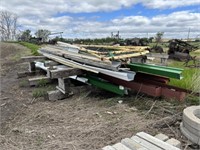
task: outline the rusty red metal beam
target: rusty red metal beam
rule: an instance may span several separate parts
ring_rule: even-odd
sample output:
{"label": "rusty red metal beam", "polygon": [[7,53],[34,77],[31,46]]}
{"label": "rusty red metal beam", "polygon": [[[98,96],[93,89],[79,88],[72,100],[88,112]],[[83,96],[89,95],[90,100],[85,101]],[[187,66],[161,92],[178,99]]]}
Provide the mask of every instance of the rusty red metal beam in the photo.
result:
{"label": "rusty red metal beam", "polygon": [[[173,87],[173,86],[166,85],[166,83],[162,83],[157,81],[154,81],[154,82],[158,84],[159,82],[159,85],[150,84],[137,82],[133,81],[126,81],[112,77],[103,74],[99,74],[99,78],[100,77],[112,83],[116,84],[121,85],[130,89],[137,92],[146,94],[150,96],[157,97],[165,97],[169,99],[175,99],[179,101],[183,101],[185,99],[186,95],[186,91],[182,89]],[[153,83],[153,81],[151,82]]]}

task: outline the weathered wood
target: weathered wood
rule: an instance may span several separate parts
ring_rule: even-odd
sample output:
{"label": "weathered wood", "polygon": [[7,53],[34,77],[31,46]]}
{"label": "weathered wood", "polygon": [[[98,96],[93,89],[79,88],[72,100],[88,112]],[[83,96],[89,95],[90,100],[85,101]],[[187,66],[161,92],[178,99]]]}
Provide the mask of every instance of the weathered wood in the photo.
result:
{"label": "weathered wood", "polygon": [[64,94],[66,94],[70,92],[70,79],[68,78],[58,78],[58,86],[56,88],[62,92]]}
{"label": "weathered wood", "polygon": [[116,70],[115,71],[119,68],[117,67],[120,67],[121,63],[120,62],[116,65],[108,64],[104,63],[101,61],[102,62],[97,62],[89,59],[76,57],[67,55],[64,55],[65,58],[71,59],[76,61],[79,62],[87,64],[94,66],[108,69],[112,70]]}
{"label": "weathered wood", "polygon": [[39,52],[41,53],[43,51],[56,55],[59,55],[57,56],[61,55],[61,56],[65,55],[74,56],[76,57],[89,59],[94,61],[101,62],[101,61],[105,63],[111,64],[112,63],[108,60],[102,61],[101,58],[93,57],[95,56],[86,55],[78,53],[68,52],[70,51],[64,51],[63,49],[59,49],[59,47],[51,46],[45,46],[47,47],[43,47]]}
{"label": "weathered wood", "polygon": [[18,72],[17,75],[18,78],[22,78],[28,76],[35,75],[36,72],[30,72],[26,71],[24,72]]}
{"label": "weathered wood", "polygon": [[25,57],[21,57],[21,61],[28,62],[32,62],[36,60],[43,60],[48,58],[44,56],[27,56]]}
{"label": "weathered wood", "polygon": [[133,53],[131,54],[125,54],[117,56],[109,57],[104,57],[104,60],[116,60],[128,58],[135,57],[143,55],[145,55],[150,52],[146,50],[145,51]]}
{"label": "weathered wood", "polygon": [[61,57],[46,53],[43,53],[44,56],[48,57],[48,58],[56,61],[67,66],[70,66],[74,68],[78,68],[81,69],[95,73],[99,73],[99,72],[88,68],[82,65],[79,64],[81,63],[77,63],[73,61],[65,59]]}
{"label": "weathered wood", "polygon": [[49,83],[52,81],[50,78],[45,76],[46,77],[37,77],[29,79],[28,79],[30,87],[31,86],[38,86]]}
{"label": "weathered wood", "polygon": [[52,79],[55,78],[60,78],[67,77],[75,75],[79,75],[83,74],[83,71],[79,69],[75,68],[68,67],[70,68],[66,69],[68,68],[64,69],[59,69],[51,70],[47,70],[48,73],[47,74],[48,77]]}
{"label": "weathered wood", "polygon": [[35,72],[36,70],[35,62],[29,62],[29,72]]}

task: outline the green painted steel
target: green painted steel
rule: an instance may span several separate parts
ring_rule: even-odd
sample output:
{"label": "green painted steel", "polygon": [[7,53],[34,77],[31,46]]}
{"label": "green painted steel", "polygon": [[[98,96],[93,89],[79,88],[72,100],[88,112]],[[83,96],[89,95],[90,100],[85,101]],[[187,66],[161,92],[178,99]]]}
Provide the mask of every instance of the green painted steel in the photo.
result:
{"label": "green painted steel", "polygon": [[105,80],[100,79],[96,77],[87,75],[86,78],[88,79],[88,83],[89,83],[95,86],[111,92],[115,93],[119,95],[124,96],[125,92],[125,89],[120,89],[119,85],[115,85],[105,81]]}
{"label": "green painted steel", "polygon": [[129,67],[132,71],[141,72],[157,75],[173,78],[178,79],[182,79],[183,77],[182,78],[182,73],[183,69],[171,67],[160,66],[156,65],[145,64],[137,63],[131,63],[126,67]]}

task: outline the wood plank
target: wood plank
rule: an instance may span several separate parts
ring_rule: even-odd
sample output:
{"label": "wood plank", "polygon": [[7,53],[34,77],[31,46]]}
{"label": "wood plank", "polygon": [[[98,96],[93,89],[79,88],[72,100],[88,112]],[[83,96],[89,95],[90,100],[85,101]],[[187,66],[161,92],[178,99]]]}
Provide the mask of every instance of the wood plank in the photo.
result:
{"label": "wood plank", "polygon": [[28,79],[30,87],[31,86],[41,86],[39,85],[50,83],[52,80],[49,78],[45,76],[43,77],[37,77],[29,79]]}
{"label": "wood plank", "polygon": [[75,68],[70,68],[70,67],[67,69],[62,69],[50,70],[46,71],[49,73],[47,73],[48,77],[52,79],[55,78],[60,78],[67,77],[75,75],[79,75],[83,74],[83,71],[79,69]]}
{"label": "wood plank", "polygon": [[28,62],[32,62],[36,60],[43,60],[48,58],[44,56],[27,56],[25,57],[21,57],[21,61]]}
{"label": "wood plank", "polygon": [[144,51],[131,54],[125,54],[117,56],[109,57],[103,58],[106,60],[116,60],[128,58],[134,57],[138,56],[145,55],[150,52],[146,50]]}
{"label": "wood plank", "polygon": [[28,68],[29,72],[35,72],[36,70],[35,62],[29,62],[29,70]]}
{"label": "wood plank", "polygon": [[108,64],[101,62],[97,62],[89,59],[76,57],[71,56],[67,55],[64,55],[64,57],[70,59],[83,63],[98,67],[105,68],[106,69],[115,70],[115,71],[119,69],[117,68],[121,66],[121,65],[120,61],[117,65]]}
{"label": "wood plank", "polygon": [[70,79],[68,78],[58,78],[58,86],[56,88],[60,90],[61,92],[65,94],[70,92]]}
{"label": "wood plank", "polygon": [[75,63],[76,62],[71,61],[70,63],[70,60],[67,60],[61,57],[57,56],[51,54],[43,53],[44,56],[48,57],[48,58],[56,61],[67,66],[69,66],[75,68],[81,69],[92,72],[96,73],[100,73],[99,72],[85,67]]}
{"label": "wood plank", "polygon": [[[80,58],[86,58],[94,61],[101,62],[102,60],[102,58],[98,58],[93,56],[86,55],[78,53],[75,53],[63,50],[64,49],[59,49],[59,47],[51,46],[47,46],[40,49],[45,50],[51,52],[55,54],[59,54],[59,53],[64,55],[75,56],[79,57]],[[112,63],[108,60],[105,60],[104,63],[106,63],[110,64]]]}

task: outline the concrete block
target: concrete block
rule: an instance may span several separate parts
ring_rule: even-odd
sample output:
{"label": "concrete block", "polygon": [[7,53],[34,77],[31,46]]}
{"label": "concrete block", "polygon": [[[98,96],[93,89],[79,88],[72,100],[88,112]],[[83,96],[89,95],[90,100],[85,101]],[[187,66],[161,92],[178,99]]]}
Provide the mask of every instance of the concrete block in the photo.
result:
{"label": "concrete block", "polygon": [[162,141],[166,141],[170,138],[166,135],[161,133],[158,134],[154,137]]}
{"label": "concrete block", "polygon": [[137,150],[143,148],[144,150],[148,150],[141,145],[133,140],[129,138],[126,138],[122,140],[121,143],[126,146],[132,150]]}
{"label": "concrete block", "polygon": [[170,139],[165,142],[176,147],[181,148],[181,142],[173,138]]}
{"label": "concrete block", "polygon": [[50,101],[59,100],[61,100],[69,96],[65,94],[64,94],[58,90],[54,90],[56,91],[49,91],[47,92],[48,98]]}
{"label": "concrete block", "polygon": [[113,149],[114,148],[117,150],[132,150],[130,149],[121,143],[115,143],[117,144],[113,145]]}
{"label": "concrete block", "polygon": [[116,149],[109,145],[104,147],[103,146],[102,150],[116,150]]}

